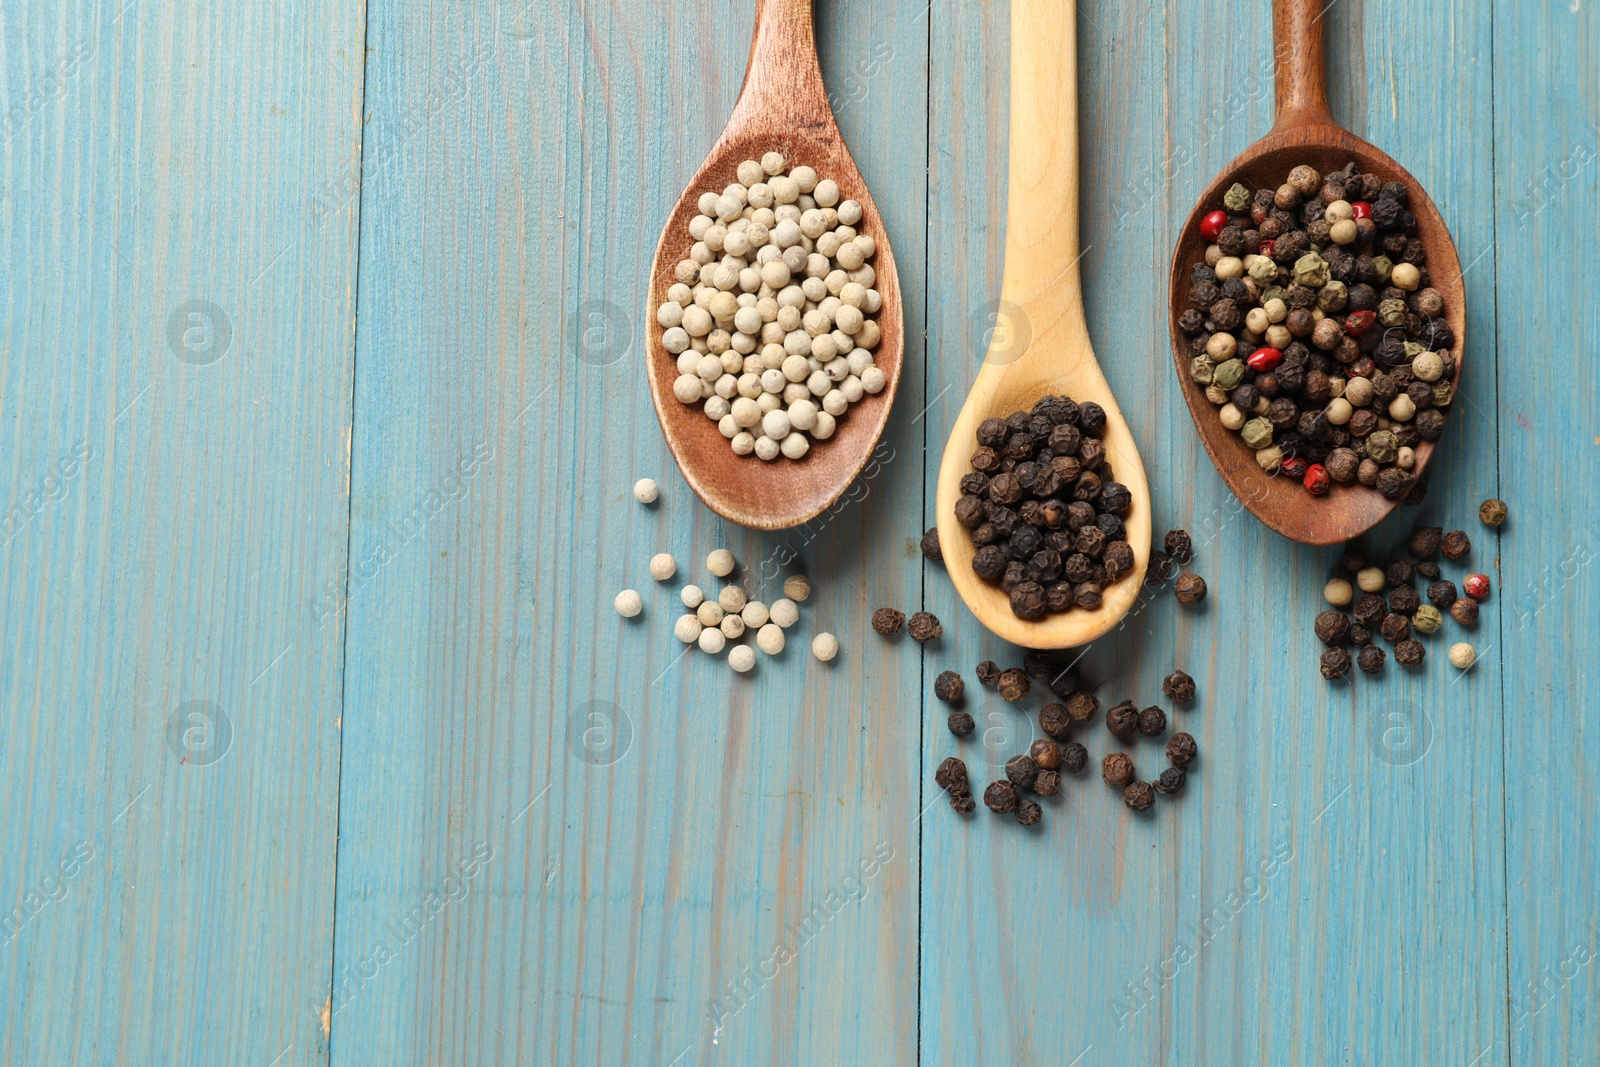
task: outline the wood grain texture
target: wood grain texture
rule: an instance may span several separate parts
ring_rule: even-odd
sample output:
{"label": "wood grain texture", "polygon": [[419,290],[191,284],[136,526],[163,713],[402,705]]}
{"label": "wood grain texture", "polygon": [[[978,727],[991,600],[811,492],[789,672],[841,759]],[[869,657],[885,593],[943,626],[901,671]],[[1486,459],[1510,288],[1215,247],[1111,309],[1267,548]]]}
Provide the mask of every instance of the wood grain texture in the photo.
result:
{"label": "wood grain texture", "polygon": [[[446,99],[395,167],[369,173],[363,196],[362,326],[356,380],[352,554],[359,562],[389,542],[395,558],[351,595],[333,1061],[519,1063],[894,1062],[915,1061],[919,655],[914,646],[861,648],[875,603],[914,604],[921,573],[904,518],[920,510],[920,377],[909,373],[883,448],[837,512],[778,535],[742,531],[710,515],[676,475],[638,366],[651,241],[732,108],[753,22],[750,4],[727,2],[692,11],[617,4],[530,6],[527,14],[373,9],[368,74],[369,152],[430,97]],[[864,9],[827,4],[818,13],[818,39],[845,139],[867,160],[866,182],[892,190],[885,221],[899,251],[921,264],[926,74],[921,4]],[[810,571],[818,586],[783,654],[740,680],[722,658],[684,652],[671,633],[681,583],[718,587],[702,561],[721,545],[734,550],[751,590],[771,602],[788,572]],[[826,667],[809,656],[811,635],[826,628],[847,639],[841,658]],[[436,486],[445,502],[397,546],[408,512]],[[645,594],[645,614],[626,623],[609,606],[625,585]],[[646,563],[660,549],[677,555],[679,578],[657,587]],[[629,489],[644,474],[662,483],[660,504],[642,508]],[[478,53],[485,57],[454,97],[445,92],[451,70]],[[908,365],[922,366],[921,334],[908,338]],[[484,444],[470,476],[457,466]]]}
{"label": "wood grain texture", "polygon": [[359,149],[362,20],[360,5],[212,5],[171,0],[132,4],[6,4],[0,14],[5,95],[3,218],[5,317],[0,350],[0,770],[0,1064],[308,1064],[327,1059],[318,1013],[327,996],[333,910],[342,627],[320,608],[344,561],[356,237],[352,175]]}

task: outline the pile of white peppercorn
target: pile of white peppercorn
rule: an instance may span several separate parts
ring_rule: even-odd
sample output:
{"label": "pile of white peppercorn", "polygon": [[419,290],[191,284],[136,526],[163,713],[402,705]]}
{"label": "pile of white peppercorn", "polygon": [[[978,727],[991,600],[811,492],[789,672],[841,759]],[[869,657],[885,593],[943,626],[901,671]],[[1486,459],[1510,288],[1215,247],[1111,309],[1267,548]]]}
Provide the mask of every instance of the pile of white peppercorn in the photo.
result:
{"label": "pile of white peppercorn", "polygon": [[760,161],[746,160],[737,167],[737,180],[720,192],[704,192],[688,228],[693,244],[657,312],[662,347],[678,361],[673,394],[686,405],[698,404],[726,438],[735,454],[801,459],[814,441],[828,440],[850,405],[887,387],[887,378],[872,356],[882,334],[874,317],[883,303],[870,260],[877,250],[872,236],[858,231],[863,209],[854,199],[842,199],[838,184],[801,165],[786,172],[787,160],[778,152],[767,152]]}

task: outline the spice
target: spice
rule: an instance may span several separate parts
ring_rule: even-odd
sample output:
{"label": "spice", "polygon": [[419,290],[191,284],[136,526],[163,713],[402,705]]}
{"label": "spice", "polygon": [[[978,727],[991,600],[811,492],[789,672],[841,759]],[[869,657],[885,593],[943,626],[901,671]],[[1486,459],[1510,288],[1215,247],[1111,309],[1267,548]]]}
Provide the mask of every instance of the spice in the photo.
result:
{"label": "spice", "polygon": [[970,790],[968,772],[964,761],[956,757],[948,757],[940,763],[936,770],[934,778],[936,784],[940,789],[950,792],[966,792]]}
{"label": "spice", "polygon": [[920,546],[922,553],[926,559],[935,562],[943,562],[942,551],[940,544],[937,527],[931,527],[922,535]]}
{"label": "spice", "polygon": [[1159,706],[1150,706],[1139,712],[1137,718],[1137,729],[1139,733],[1147,737],[1157,737],[1165,731],[1167,724],[1167,718],[1165,713]]}
{"label": "spice", "polygon": [[936,677],[934,689],[936,697],[942,701],[952,703],[960,701],[964,691],[964,683],[958,672],[946,670],[942,672]]}
{"label": "spice", "polygon": [[755,667],[756,657],[755,650],[747,645],[737,645],[729,651],[728,660],[729,666],[738,673],[746,673]]}
{"label": "spice", "polygon": [[1074,692],[1067,698],[1066,705],[1068,717],[1075,723],[1080,723],[1088,721],[1098,714],[1100,709],[1100,701],[1089,692]]}
{"label": "spice", "polygon": [[674,633],[678,640],[686,644],[691,644],[697,641],[703,628],[697,617],[693,614],[685,614],[678,618],[674,626]]}
{"label": "spice", "polygon": [[1453,583],[1447,580],[1441,579],[1431,583],[1427,589],[1428,600],[1436,607],[1442,610],[1448,610],[1458,598],[1456,589]]}
{"label": "spice", "polygon": [[651,558],[649,568],[651,576],[655,581],[665,581],[673,577],[676,571],[676,565],[674,557],[669,553],[658,553]]}
{"label": "spice", "polygon": [[1035,793],[1041,796],[1054,796],[1058,794],[1061,781],[1060,773],[1055,770],[1046,770],[1042,769],[1036,777],[1032,788]]}
{"label": "spice", "polygon": [[1106,711],[1105,724],[1108,730],[1122,741],[1133,741],[1138,729],[1139,711],[1132,701],[1123,701]]}
{"label": "spice", "polygon": [[1403,584],[1396,587],[1390,592],[1388,601],[1391,612],[1406,615],[1411,615],[1417,610],[1420,603],[1420,598],[1413,586]]}
{"label": "spice", "polygon": [[1464,531],[1456,530],[1443,535],[1440,546],[1440,552],[1448,559],[1455,561],[1461,559],[1470,553],[1471,545],[1468,535]]}
{"label": "spice", "polygon": [[698,586],[691,584],[682,588],[680,592],[680,598],[685,607],[692,609],[697,609],[704,599],[703,591]]}
{"label": "spice", "polygon": [[1007,814],[1017,811],[1018,793],[1016,787],[1008,780],[996,780],[986,788],[983,798],[985,805],[995,814]]}
{"label": "spice", "polygon": [[1468,670],[1475,664],[1476,658],[1475,648],[1469,643],[1465,642],[1457,642],[1450,647],[1447,654],[1449,662],[1459,670]]}
{"label": "spice", "polygon": [[642,599],[638,593],[631,589],[624,589],[614,597],[614,607],[618,614],[625,618],[632,618],[638,616],[642,610]]}
{"label": "spice", "polygon": [[839,650],[839,644],[835,636],[827,632],[822,632],[815,636],[812,643],[812,652],[816,659],[822,662],[832,661],[837,655]]}
{"label": "spice", "polygon": [[1414,578],[1414,568],[1410,561],[1401,559],[1390,563],[1385,570],[1386,581],[1389,585],[1396,586],[1406,585],[1412,582]]}
{"label": "spice", "polygon": [[801,575],[792,575],[785,579],[783,586],[784,593],[787,598],[796,602],[804,602],[810,595],[810,584],[807,578]]}
{"label": "spice", "polygon": [[659,487],[653,479],[647,478],[641,478],[633,485],[633,495],[638,502],[645,504],[653,504],[659,497]]}
{"label": "spice", "polygon": [[709,554],[706,561],[707,568],[715,577],[726,577],[735,569],[736,563],[732,553],[726,549],[716,549]]}
{"label": "spice", "polygon": [[1193,561],[1193,544],[1190,536],[1183,528],[1167,531],[1163,543],[1167,555],[1172,561],[1181,566],[1185,566]]}
{"label": "spice", "polygon": [[936,639],[942,635],[942,626],[936,616],[927,612],[916,612],[910,618],[907,624],[907,632],[911,638],[922,644]]}
{"label": "spice", "polygon": [[1438,554],[1441,548],[1442,534],[1442,527],[1417,527],[1412,533],[1408,541],[1408,548],[1412,555],[1421,558],[1427,558]]}
{"label": "spice", "polygon": [[1368,643],[1361,648],[1356,658],[1356,662],[1361,671],[1371,676],[1380,673],[1387,655],[1381,647]]}
{"label": "spice", "polygon": [[698,640],[698,644],[701,650],[712,655],[716,655],[722,652],[726,644],[726,637],[720,629],[714,626],[708,626],[701,630]]}
{"label": "spice", "polygon": [[1410,619],[1402,614],[1392,612],[1385,615],[1380,625],[1380,632],[1384,639],[1392,643],[1401,641],[1409,637],[1411,626]]}
{"label": "spice", "polygon": [[1356,576],[1356,583],[1358,588],[1367,593],[1376,593],[1384,589],[1386,582],[1386,576],[1383,569],[1375,566],[1369,566],[1361,569]]}
{"label": "spice", "polygon": [[1082,771],[1088,762],[1088,753],[1086,747],[1077,741],[1069,741],[1062,744],[1062,755],[1061,770],[1070,773],[1077,773]]}
{"label": "spice", "polygon": [[1197,745],[1193,736],[1186,732],[1180,732],[1174,734],[1169,740],[1166,747],[1166,754],[1169,760],[1173,765],[1186,768],[1197,756]]}
{"label": "spice", "polygon": [[1001,673],[997,664],[990,660],[986,660],[979,663],[976,668],[976,676],[981,684],[993,688],[997,683]]}
{"label": "spice", "polygon": [[1126,786],[1123,792],[1123,802],[1130,809],[1137,812],[1147,811],[1154,803],[1154,790],[1149,783],[1141,781],[1133,781]]}
{"label": "spice", "polygon": [[1025,698],[1031,688],[1031,684],[1025,672],[1017,668],[1008,668],[1000,673],[996,682],[996,687],[1001,698],[1008,702],[1016,702]]}
{"label": "spice", "polygon": [[1008,779],[1020,788],[1030,788],[1039,770],[1038,764],[1029,755],[1017,755],[1009,759],[1005,765],[1005,769]]}
{"label": "spice", "polygon": [[1451,604],[1450,609],[1451,616],[1457,623],[1470,626],[1478,622],[1479,608],[1477,601],[1470,598],[1460,598]]}
{"label": "spice", "polygon": [[1182,790],[1186,782],[1186,772],[1182,767],[1174,766],[1168,766],[1152,784],[1156,792],[1169,796],[1175,795]]}
{"label": "spice", "polygon": [[947,718],[947,726],[951,733],[959,737],[969,736],[975,728],[975,723],[971,715],[963,710],[957,710],[950,713]]}
{"label": "spice", "polygon": [[1350,617],[1341,611],[1330,609],[1322,612],[1317,616],[1314,625],[1315,633],[1324,644],[1331,646],[1341,645],[1347,638],[1350,627]]}
{"label": "spice", "polygon": [[1491,527],[1499,527],[1505,520],[1509,511],[1505,502],[1496,498],[1490,498],[1483,501],[1479,509],[1480,521],[1485,525]]}
{"label": "spice", "polygon": [[1064,706],[1057,703],[1051,703],[1041,709],[1038,718],[1041,729],[1050,737],[1063,742],[1068,736],[1071,721]]}
{"label": "spice", "polygon": [[1404,666],[1417,666],[1423,662],[1425,651],[1424,646],[1414,638],[1407,638],[1395,644],[1394,652],[1396,660]]}
{"label": "spice", "polygon": [[1369,628],[1379,626],[1387,612],[1386,600],[1376,592],[1369,592],[1358,598],[1352,610],[1352,616],[1357,623]]}
{"label": "spice", "polygon": [[757,634],[757,645],[761,651],[769,655],[777,655],[782,651],[785,645],[785,637],[782,629],[776,623],[768,623],[760,628]]}
{"label": "spice", "polygon": [[1328,581],[1324,588],[1324,595],[1326,602],[1335,607],[1347,607],[1353,602],[1354,590],[1350,582],[1336,578]]}
{"label": "spice", "polygon": [[697,617],[704,627],[718,627],[726,614],[718,602],[708,600],[702,602],[696,610]]}
{"label": "spice", "polygon": [[1486,574],[1474,573],[1466,576],[1463,582],[1463,587],[1468,597],[1475,601],[1482,601],[1490,595],[1491,588],[1490,579]]}
{"label": "spice", "polygon": [[1042,817],[1042,810],[1039,804],[1030,798],[1023,797],[1018,800],[1015,815],[1017,822],[1024,826],[1032,826],[1038,824]]}
{"label": "spice", "polygon": [[1134,778],[1134,766],[1130,757],[1123,753],[1113,751],[1102,759],[1102,779],[1108,786],[1118,789],[1124,789]]}
{"label": "spice", "polygon": [[958,814],[965,815],[970,814],[975,810],[976,804],[970,793],[964,794],[951,794],[951,806]]}
{"label": "spice", "polygon": [[1351,659],[1349,655],[1342,647],[1332,647],[1322,653],[1319,663],[1319,669],[1323,678],[1331,681],[1345,676],[1349,672],[1351,665]]}
{"label": "spice", "polygon": [[785,629],[796,624],[799,617],[798,607],[794,602],[786,598],[779,598],[769,608],[769,616],[771,623]]}
{"label": "spice", "polygon": [[872,627],[880,636],[891,637],[899,633],[905,621],[905,614],[893,608],[886,607],[875,610],[872,619]]}
{"label": "spice", "polygon": [[1195,682],[1188,674],[1181,670],[1175,670],[1163,680],[1162,691],[1171,700],[1179,704],[1188,704],[1194,700],[1196,692]]}
{"label": "spice", "polygon": [[1199,576],[1191,572],[1185,572],[1177,578],[1174,588],[1177,599],[1183,605],[1194,605],[1199,603],[1206,597],[1206,582]]}

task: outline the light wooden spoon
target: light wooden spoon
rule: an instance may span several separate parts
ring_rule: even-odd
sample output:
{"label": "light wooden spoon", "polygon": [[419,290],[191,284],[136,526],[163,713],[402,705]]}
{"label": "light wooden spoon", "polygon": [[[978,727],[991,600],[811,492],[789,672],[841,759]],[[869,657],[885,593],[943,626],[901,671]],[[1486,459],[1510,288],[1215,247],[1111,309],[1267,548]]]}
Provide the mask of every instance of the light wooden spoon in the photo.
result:
{"label": "light wooden spoon", "polygon": [[[1180,386],[1208,454],[1234,495],[1268,527],[1296,541],[1316,545],[1336,544],[1360,535],[1388,515],[1398,503],[1363,485],[1334,486],[1322,497],[1312,497],[1298,480],[1266,474],[1256,463],[1253,452],[1219,421],[1216,409],[1189,375],[1189,340],[1177,324],[1184,309],[1190,268],[1203,258],[1206,245],[1199,228],[1205,214],[1220,207],[1224,191],[1237,181],[1252,189],[1280,186],[1294,165],[1308,164],[1325,174],[1351,161],[1388,181],[1401,181],[1410,188],[1409,206],[1417,220],[1417,235],[1424,247],[1431,286],[1439,291],[1446,302],[1445,317],[1454,335],[1455,385],[1459,389],[1465,331],[1465,291],[1458,256],[1444,221],[1421,185],[1388,155],[1336,125],[1326,98],[1322,15],[1325,0],[1274,0],[1274,34],[1281,59],[1276,71],[1276,122],[1272,130],[1230,163],[1200,197],[1177,242],[1171,269],[1170,328]],[[1434,451],[1434,442],[1420,441],[1415,448],[1414,474],[1420,477]],[[1461,417],[1457,413],[1446,418],[1447,426]]]}
{"label": "light wooden spoon", "polygon": [[[652,397],[670,450],[691,487],[711,509],[740,525],[760,529],[787,528],[814,518],[839,498],[868,461],[886,425],[901,374],[903,350],[903,309],[893,254],[879,212],[839,132],[821,76],[813,33],[812,0],[758,0],[752,47],[741,92],[727,126],[668,218],[656,251],[647,298],[645,361]],[[841,198],[858,200],[864,211],[857,230],[873,237],[877,248],[871,261],[882,303],[876,318],[882,336],[873,358],[888,380],[884,390],[850,406],[830,440],[815,442],[801,461],[737,456],[699,404],[685,405],[675,398],[676,359],[661,346],[663,331],[655,318],[680,260],[686,258],[693,242],[687,230],[701,192],[722,190],[735,180],[738,163],[781,151],[791,168],[805,164],[840,185]]]}
{"label": "light wooden spoon", "polygon": [[[1057,649],[1085,644],[1114,627],[1137,599],[1148,561],[1151,525],[1148,485],[1135,443],[1093,353],[1084,315],[1079,269],[1078,136],[1076,97],[1075,5],[1071,0],[1012,0],[1011,11],[1010,134],[1006,254],[1000,304],[1005,330],[996,330],[983,365],[946,445],[939,475],[936,504],[941,547],[950,579],[975,617],[998,637],[1028,648]],[[953,517],[961,478],[969,472],[977,425],[986,418],[1030,408],[1040,396],[1052,393],[1101,404],[1108,418],[1103,440],[1116,480],[1128,486],[1133,500],[1124,522],[1136,562],[1133,571],[1105,589],[1101,607],[1093,611],[1078,609],[1031,622],[1016,617],[1002,588],[981,579],[971,569],[974,548],[969,533]]]}

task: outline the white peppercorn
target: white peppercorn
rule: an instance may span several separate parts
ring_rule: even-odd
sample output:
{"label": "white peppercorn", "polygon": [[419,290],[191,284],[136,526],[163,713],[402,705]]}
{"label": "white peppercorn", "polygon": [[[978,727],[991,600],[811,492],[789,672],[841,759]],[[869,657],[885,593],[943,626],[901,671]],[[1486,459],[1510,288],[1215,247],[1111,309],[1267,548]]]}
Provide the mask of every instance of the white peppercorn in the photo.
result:
{"label": "white peppercorn", "polygon": [[1474,647],[1469,642],[1457,642],[1450,647],[1447,654],[1449,662],[1459,670],[1467,670],[1475,664],[1476,656]]}
{"label": "white peppercorn", "polygon": [[676,571],[676,565],[674,557],[669,553],[658,553],[651,558],[649,567],[651,576],[655,581],[665,581],[673,577]]}
{"label": "white peppercorn", "polygon": [[697,585],[689,584],[682,588],[680,592],[680,598],[684,606],[692,610],[697,608],[704,600],[703,591]]}
{"label": "white peppercorn", "polygon": [[734,614],[725,614],[718,627],[729,640],[736,640],[743,636],[746,627],[740,615]]}
{"label": "white peppercorn", "polygon": [[744,589],[736,584],[722,588],[718,597],[718,604],[728,613],[740,613],[745,606],[748,599]]}
{"label": "white peppercorn", "polygon": [[798,622],[799,616],[797,605],[791,599],[783,598],[774,602],[769,608],[769,616],[772,623],[783,628],[787,628]]}
{"label": "white peppercorn", "polygon": [[697,617],[704,627],[713,627],[720,625],[725,613],[720,604],[711,600],[704,600],[696,609]]}
{"label": "white peppercorn", "polygon": [[642,600],[639,594],[631,589],[624,589],[614,597],[614,606],[619,615],[625,618],[632,618],[638,616],[642,610]]}
{"label": "white peppercorn", "polygon": [[726,638],[722,631],[714,626],[709,626],[702,630],[698,638],[698,644],[702,651],[715,655],[722,652],[726,644]]}
{"label": "white peppercorn", "polygon": [[726,549],[716,549],[709,554],[706,561],[707,568],[714,576],[725,577],[733,572],[735,565],[735,560],[731,552]]}
{"label": "white peppercorn", "polygon": [[811,589],[808,579],[802,575],[791,575],[784,580],[783,589],[785,596],[790,600],[797,602],[803,602],[809,597]]}
{"label": "white peppercorn", "polygon": [[1374,566],[1361,569],[1356,576],[1357,587],[1363,592],[1372,593],[1381,592],[1385,585],[1386,579],[1384,569]]}
{"label": "white peppercorn", "polygon": [[785,643],[785,637],[782,629],[774,623],[768,623],[760,628],[757,634],[757,644],[761,651],[769,655],[776,655],[783,650]]}
{"label": "white peppercorn", "polygon": [[1325,600],[1334,607],[1344,607],[1352,604],[1354,591],[1349,581],[1342,579],[1336,578],[1327,582],[1324,589]]}
{"label": "white peppercorn", "polygon": [[752,600],[747,602],[740,614],[748,628],[758,629],[769,621],[769,613],[766,605],[759,601]]}
{"label": "white peppercorn", "polygon": [[812,643],[812,652],[816,659],[823,662],[829,662],[837,656],[839,649],[839,644],[835,636],[828,632],[822,632],[815,636]]}
{"label": "white peppercorn", "polygon": [[697,642],[703,628],[696,615],[692,614],[684,614],[677,619],[674,628],[674,633],[678,640],[686,644],[691,644]]}
{"label": "white peppercorn", "polygon": [[737,645],[728,652],[728,665],[735,671],[742,674],[749,671],[754,667],[756,659],[755,651],[749,645]]}
{"label": "white peppercorn", "polygon": [[649,478],[640,478],[633,487],[633,493],[637,501],[647,504],[655,502],[658,498],[659,490],[656,482]]}

